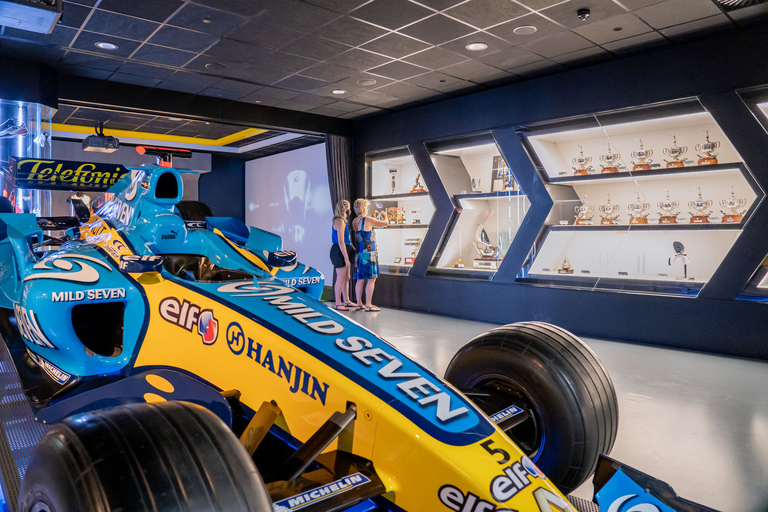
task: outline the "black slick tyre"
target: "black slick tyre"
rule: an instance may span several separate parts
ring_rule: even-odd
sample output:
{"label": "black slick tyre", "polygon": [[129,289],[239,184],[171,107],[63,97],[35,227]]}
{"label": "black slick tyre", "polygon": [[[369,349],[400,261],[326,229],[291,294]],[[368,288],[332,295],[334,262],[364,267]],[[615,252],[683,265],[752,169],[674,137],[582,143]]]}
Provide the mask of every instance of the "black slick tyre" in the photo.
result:
{"label": "black slick tyre", "polygon": [[450,363],[445,375],[446,380],[468,395],[489,417],[515,404],[527,413],[519,424],[506,427],[512,421],[499,424],[505,431],[563,493],[569,494],[594,473],[600,452],[608,455],[614,443],[618,427],[618,405],[615,391],[608,373],[592,351],[577,337],[561,328],[541,322],[523,322],[497,328],[476,337],[459,350]]}
{"label": "black slick tyre", "polygon": [[213,215],[212,211],[208,205],[200,201],[184,200],[176,204],[176,208],[184,220],[205,221],[207,217],[212,217]]}
{"label": "black slick tyre", "polygon": [[20,489],[18,512],[133,512],[272,511],[272,505],[260,476],[244,449],[225,424],[207,409],[186,402],[166,402],[157,404],[134,404],[73,416],[52,427],[37,446],[29,464]]}

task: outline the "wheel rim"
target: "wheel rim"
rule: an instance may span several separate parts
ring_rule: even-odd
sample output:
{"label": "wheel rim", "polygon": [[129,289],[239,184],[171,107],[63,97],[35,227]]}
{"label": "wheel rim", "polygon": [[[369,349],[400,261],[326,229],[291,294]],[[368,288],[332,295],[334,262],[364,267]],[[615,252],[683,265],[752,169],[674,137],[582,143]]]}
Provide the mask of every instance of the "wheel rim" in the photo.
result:
{"label": "wheel rim", "polygon": [[534,463],[541,457],[546,440],[544,422],[539,408],[535,400],[525,387],[504,376],[496,375],[494,376],[484,376],[472,383],[469,390],[463,392],[485,413],[490,416],[506,409],[511,406],[516,405],[528,413],[528,417],[518,424],[503,430]]}

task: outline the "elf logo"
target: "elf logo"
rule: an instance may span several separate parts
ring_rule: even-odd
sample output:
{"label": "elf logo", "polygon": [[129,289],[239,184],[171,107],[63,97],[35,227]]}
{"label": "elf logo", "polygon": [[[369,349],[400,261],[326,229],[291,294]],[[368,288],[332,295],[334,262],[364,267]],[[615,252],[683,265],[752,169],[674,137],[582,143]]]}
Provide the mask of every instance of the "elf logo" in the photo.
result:
{"label": "elf logo", "polygon": [[196,327],[205,345],[212,345],[217,340],[218,332],[218,321],[214,316],[212,310],[208,309],[201,309],[199,306],[192,304],[186,300],[182,302],[173,297],[167,297],[160,302],[159,309],[159,313],[164,320],[180,327],[190,332]]}

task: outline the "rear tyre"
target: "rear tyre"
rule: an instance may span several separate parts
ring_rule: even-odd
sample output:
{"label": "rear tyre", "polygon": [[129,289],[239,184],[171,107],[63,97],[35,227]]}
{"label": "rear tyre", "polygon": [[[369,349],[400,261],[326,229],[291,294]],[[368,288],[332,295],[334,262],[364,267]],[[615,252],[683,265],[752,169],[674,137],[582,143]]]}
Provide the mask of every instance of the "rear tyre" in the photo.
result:
{"label": "rear tyre", "polygon": [[478,336],[466,344],[453,358],[446,372],[445,379],[461,390],[490,416],[516,404],[529,414],[522,423],[505,429],[505,433],[524,451],[563,493],[568,494],[593,474],[600,453],[609,453],[614,443],[618,426],[618,406],[615,391],[608,373],[592,351],[576,336],[556,326],[539,322],[525,322],[500,327]]}
{"label": "rear tyre", "polygon": [[259,473],[243,448],[225,424],[205,408],[187,402],[166,402],[157,404],[134,404],[73,416],[51,428],[36,448],[24,477],[19,494],[18,511],[23,512],[135,512],[272,511],[271,502]]}
{"label": "rear tyre", "polygon": [[176,208],[184,220],[205,221],[207,217],[212,217],[213,215],[212,211],[208,205],[203,202],[188,200],[183,200],[176,204]]}

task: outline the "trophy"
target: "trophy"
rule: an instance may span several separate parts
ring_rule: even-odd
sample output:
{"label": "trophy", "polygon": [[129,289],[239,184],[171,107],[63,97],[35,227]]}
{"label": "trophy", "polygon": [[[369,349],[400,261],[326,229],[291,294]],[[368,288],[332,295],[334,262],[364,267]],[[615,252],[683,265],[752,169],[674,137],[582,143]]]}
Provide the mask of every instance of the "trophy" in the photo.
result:
{"label": "trophy", "polygon": [[412,224],[416,225],[417,224],[421,224],[420,216],[422,211],[422,210],[418,209],[420,210],[414,210],[410,212],[414,215],[413,216]]}
{"label": "trophy", "polygon": [[642,139],[639,139],[640,145],[639,151],[633,151],[631,154],[632,158],[637,159],[639,162],[632,161],[633,165],[633,171],[651,170],[651,165],[649,164],[653,161],[649,158],[653,155],[653,149],[645,150],[643,144]]}
{"label": "trophy", "polygon": [[573,163],[579,167],[573,167],[575,176],[585,175],[589,174],[592,169],[589,165],[592,160],[592,157],[585,157],[583,154],[583,147],[579,144],[580,152],[580,156],[572,159]]}
{"label": "trophy", "polygon": [[464,264],[461,258],[458,258],[456,262],[453,267],[454,268],[464,268]]}
{"label": "trophy", "polygon": [[668,261],[669,266],[672,266],[675,261],[681,260],[683,264],[684,274],[681,279],[688,279],[687,268],[690,261],[689,257],[684,253],[684,245],[678,241],[673,241],[673,248],[675,252],[675,255],[669,258]]}
{"label": "trophy", "polygon": [[628,210],[633,213],[630,213],[630,224],[648,224],[648,213],[643,213],[650,208],[649,203],[642,203],[639,192],[636,192],[637,199],[636,202],[628,205]]}
{"label": "trophy", "polygon": [[481,178],[473,178],[475,177],[471,178],[471,189],[473,193],[479,193],[481,192],[480,187]]}
{"label": "trophy", "polygon": [[404,220],[405,212],[404,208],[397,208],[396,217],[396,224],[401,225],[405,224],[405,218]]}
{"label": "trophy", "polygon": [[397,179],[397,175],[398,171],[396,168],[390,168],[389,171],[391,178],[391,194],[394,194],[396,190]]}
{"label": "trophy", "polygon": [[582,201],[582,205],[574,207],[576,215],[576,220],[574,225],[587,225],[591,223],[593,216],[589,215],[593,212],[594,208],[593,206],[587,206],[586,203],[587,196],[586,195]]}
{"label": "trophy", "polygon": [[563,261],[561,265],[557,270],[558,274],[572,274],[575,272],[574,271],[571,267],[570,261],[568,259],[565,255]]}
{"label": "trophy", "polygon": [[608,147],[608,151],[607,154],[600,155],[600,160],[607,165],[602,166],[601,173],[615,173],[619,172],[618,167],[618,163],[621,157],[621,154],[611,152],[611,147],[610,143],[607,143]]}
{"label": "trophy", "polygon": [[705,213],[704,211],[712,206],[713,202],[712,200],[703,200],[700,187],[697,187],[698,193],[698,198],[693,201],[689,201],[688,206],[697,211],[688,213],[691,215],[690,223],[709,223],[708,217],[713,213],[710,211]]}
{"label": "trophy", "polygon": [[617,205],[613,205],[611,202],[610,194],[607,194],[608,198],[606,203],[608,204],[600,205],[599,210],[605,215],[601,215],[601,224],[606,225],[615,224],[619,224],[619,216],[618,212],[621,206]]}
{"label": "trophy", "polygon": [[720,145],[719,141],[711,142],[710,143],[708,130],[704,130],[706,134],[706,139],[704,143],[696,145],[696,151],[699,152],[699,158],[698,165],[712,165],[719,163],[716,157],[719,153],[713,153]]}
{"label": "trophy", "polygon": [[479,257],[475,258],[473,266],[476,268],[496,270],[498,263],[499,251],[498,247],[492,245],[485,229],[478,225],[479,231],[477,236],[479,240],[474,242],[475,247]]}
{"label": "trophy", "polygon": [[722,207],[728,209],[728,212],[721,210],[723,214],[722,221],[724,223],[738,223],[743,220],[743,216],[746,210],[739,212],[738,210],[746,205],[746,199],[742,198],[735,198],[734,188],[732,185],[730,198],[722,200],[719,203]]}
{"label": "trophy", "polygon": [[422,239],[420,238],[406,238],[403,243],[403,245],[408,247],[412,247],[410,257],[404,257],[404,265],[413,265],[417,253],[421,245]]}
{"label": "trophy", "polygon": [[660,215],[659,224],[677,224],[677,217],[681,212],[673,212],[679,205],[679,201],[671,201],[669,190],[666,190],[666,200],[657,203],[658,207],[663,211],[658,214]]}
{"label": "trophy", "polygon": [[415,183],[410,192],[411,193],[417,193],[426,192],[426,190],[424,187],[420,182],[420,173],[418,173],[416,179],[415,178]]}
{"label": "trophy", "polygon": [[673,145],[669,148],[663,148],[663,154],[671,158],[671,160],[665,160],[667,163],[666,168],[679,168],[685,166],[685,159],[680,159],[687,151],[687,146],[678,146],[676,142],[676,136],[672,134],[673,140]]}

